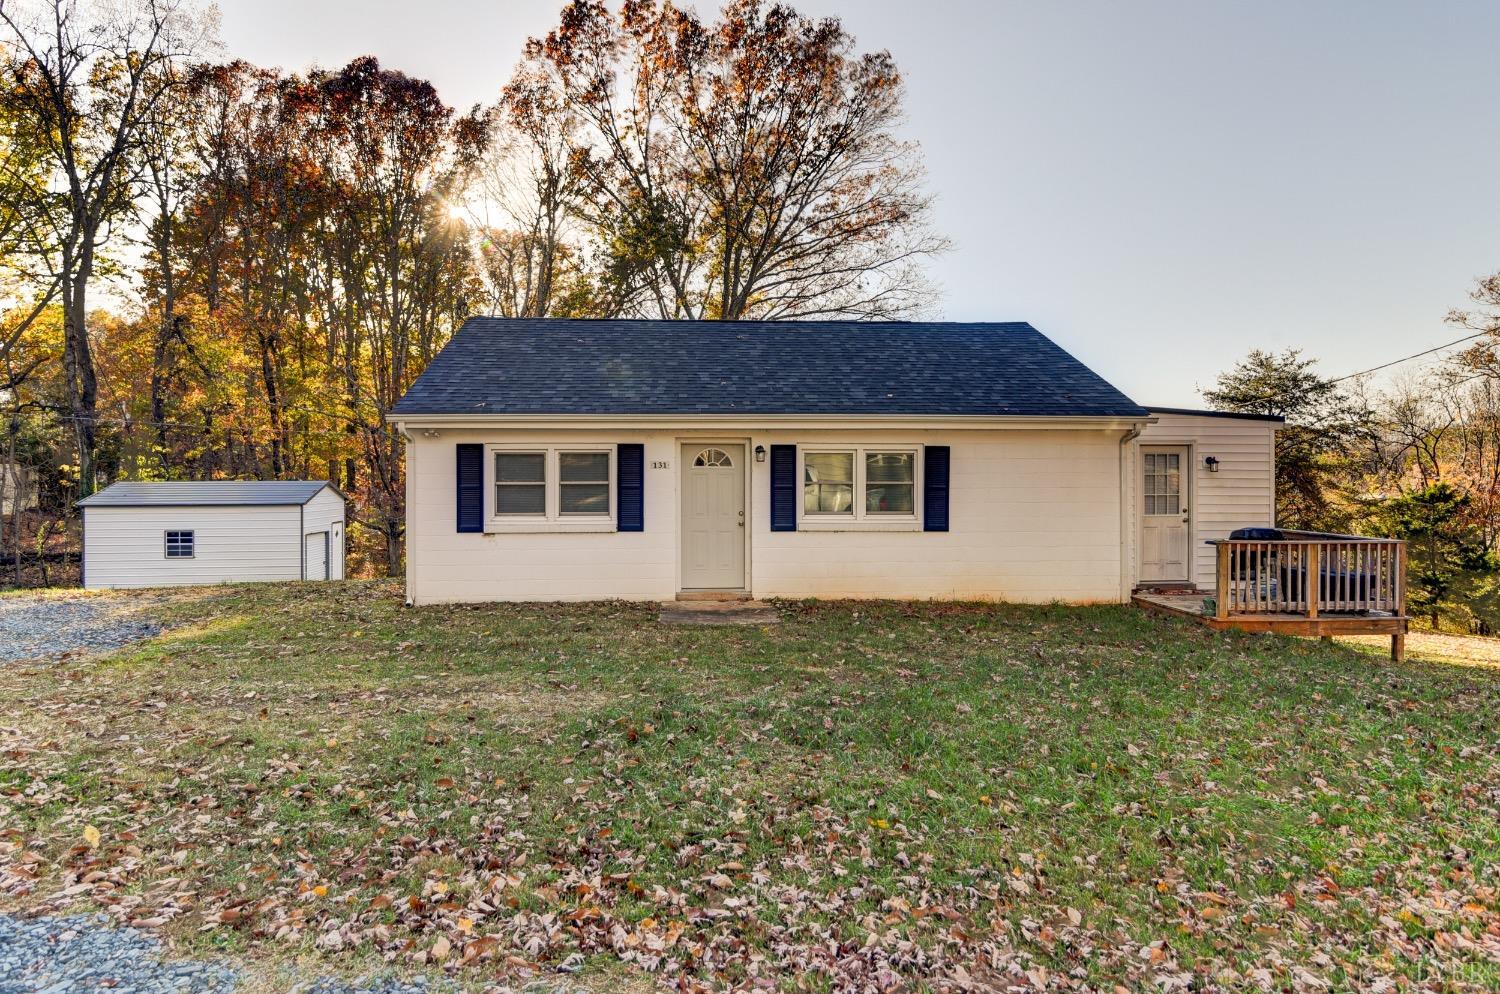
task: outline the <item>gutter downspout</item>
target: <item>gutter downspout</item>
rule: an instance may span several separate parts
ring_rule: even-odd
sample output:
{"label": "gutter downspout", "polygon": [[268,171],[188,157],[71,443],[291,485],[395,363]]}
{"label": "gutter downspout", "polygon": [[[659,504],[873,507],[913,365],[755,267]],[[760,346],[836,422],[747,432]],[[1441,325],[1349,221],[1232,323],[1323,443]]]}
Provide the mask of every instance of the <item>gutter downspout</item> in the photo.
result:
{"label": "gutter downspout", "polygon": [[406,593],[405,604],[409,607],[415,606],[413,594],[416,573],[413,552],[415,546],[416,534],[414,516],[412,512],[415,471],[415,458],[414,439],[408,430],[404,421],[398,421],[394,426],[404,441],[406,469],[405,486],[405,538],[406,550],[405,589]]}
{"label": "gutter downspout", "polygon": [[1133,584],[1131,575],[1133,543],[1131,524],[1130,462],[1127,458],[1130,444],[1141,436],[1143,428],[1139,424],[1126,431],[1121,437],[1119,452],[1120,480],[1120,514],[1121,536],[1120,581],[1121,603],[1129,604]]}

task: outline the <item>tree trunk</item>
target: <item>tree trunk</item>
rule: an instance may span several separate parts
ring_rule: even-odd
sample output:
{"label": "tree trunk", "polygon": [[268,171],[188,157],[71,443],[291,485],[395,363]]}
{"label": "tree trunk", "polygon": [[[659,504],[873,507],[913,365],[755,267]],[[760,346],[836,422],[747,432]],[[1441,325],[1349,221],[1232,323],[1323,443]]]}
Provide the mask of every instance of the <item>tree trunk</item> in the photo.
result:
{"label": "tree trunk", "polygon": [[260,340],[262,384],[266,394],[271,433],[272,477],[279,479],[283,473],[283,434],[284,430],[277,379],[277,348],[274,335],[261,334]]}
{"label": "tree trunk", "polygon": [[170,292],[167,296],[155,346],[150,384],[150,406],[158,449],[158,459],[165,469],[168,457],[169,441],[166,422],[166,388],[168,357],[172,339],[177,333],[176,321],[171,315]]}
{"label": "tree trunk", "polygon": [[391,577],[398,577],[403,575],[402,562],[402,529],[399,521],[388,519],[385,523],[384,534],[386,547],[385,554],[387,565],[387,575]]}
{"label": "tree trunk", "polygon": [[[97,400],[97,381],[87,327],[87,287],[92,274],[92,249],[85,248],[76,268],[65,266],[63,278],[64,340],[63,358],[69,414],[72,420],[79,461],[79,497],[85,497],[95,492],[97,433],[96,422]],[[92,234],[85,234],[86,242],[92,243]]]}

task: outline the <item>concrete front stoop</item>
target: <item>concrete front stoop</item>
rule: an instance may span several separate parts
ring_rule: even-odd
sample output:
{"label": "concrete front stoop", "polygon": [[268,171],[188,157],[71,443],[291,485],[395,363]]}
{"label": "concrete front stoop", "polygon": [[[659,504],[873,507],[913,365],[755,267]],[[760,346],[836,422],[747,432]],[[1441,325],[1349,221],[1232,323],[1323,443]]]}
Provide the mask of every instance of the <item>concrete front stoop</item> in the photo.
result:
{"label": "concrete front stoop", "polygon": [[779,612],[771,605],[762,601],[743,599],[681,599],[662,602],[659,619],[662,623],[685,625],[719,626],[738,625],[764,625],[780,623]]}

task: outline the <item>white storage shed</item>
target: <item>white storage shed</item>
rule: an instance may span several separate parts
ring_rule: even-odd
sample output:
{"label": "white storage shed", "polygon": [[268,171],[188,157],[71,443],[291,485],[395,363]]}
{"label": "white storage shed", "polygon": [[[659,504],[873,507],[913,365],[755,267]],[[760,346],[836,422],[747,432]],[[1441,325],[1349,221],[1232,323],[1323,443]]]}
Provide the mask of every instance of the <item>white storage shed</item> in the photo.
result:
{"label": "white storage shed", "polygon": [[251,582],[340,579],[344,576],[345,497],[326,481],[206,481],[202,482],[118,482],[78,502],[84,521],[83,586],[90,589]]}

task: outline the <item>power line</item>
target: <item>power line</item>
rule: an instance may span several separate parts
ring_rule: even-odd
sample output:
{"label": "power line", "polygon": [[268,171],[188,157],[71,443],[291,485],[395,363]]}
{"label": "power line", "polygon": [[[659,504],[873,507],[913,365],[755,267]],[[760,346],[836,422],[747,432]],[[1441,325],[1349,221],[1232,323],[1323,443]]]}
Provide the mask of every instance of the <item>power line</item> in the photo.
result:
{"label": "power line", "polygon": [[[1489,331],[1480,331],[1462,337],[1448,343],[1362,370],[1347,374],[1327,381],[1329,385],[1337,384],[1435,353],[1489,334]],[[1249,404],[1267,403],[1278,400],[1283,394],[1265,394],[1243,402]],[[1468,382],[1476,376],[1460,381],[1460,384]],[[1199,391],[1205,395],[1208,391]]]}
{"label": "power line", "polygon": [[1330,383],[1339,383],[1362,376],[1421,357],[1435,353],[1454,346],[1489,334],[1487,331],[1481,331],[1460,338],[1448,343],[1420,352],[1331,380]]}

